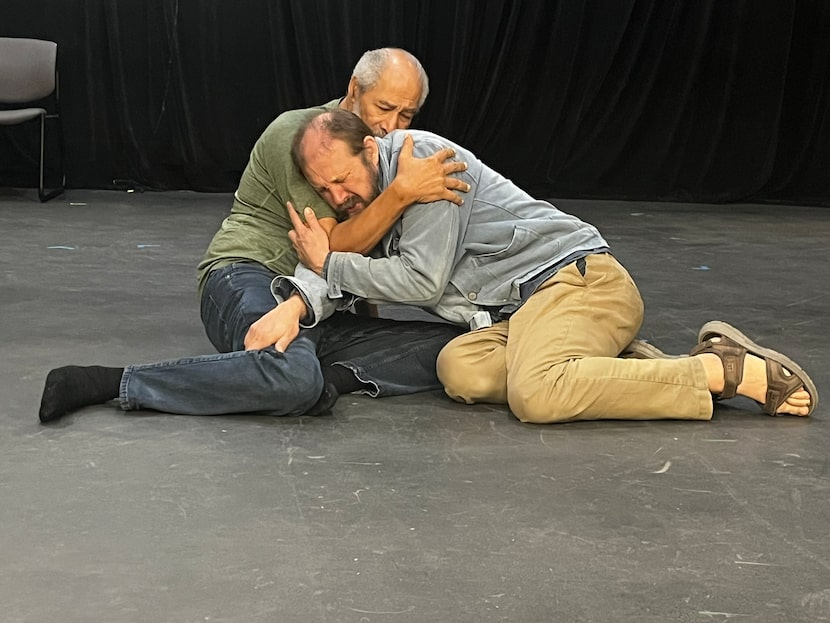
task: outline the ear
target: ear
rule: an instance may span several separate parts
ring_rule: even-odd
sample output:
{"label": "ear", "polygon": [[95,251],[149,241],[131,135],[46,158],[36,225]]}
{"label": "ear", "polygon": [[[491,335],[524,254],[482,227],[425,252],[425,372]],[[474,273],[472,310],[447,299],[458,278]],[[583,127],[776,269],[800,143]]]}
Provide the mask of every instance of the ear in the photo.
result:
{"label": "ear", "polygon": [[352,76],[350,80],[348,85],[347,96],[352,99],[357,99],[359,91],[359,86],[356,77]]}
{"label": "ear", "polygon": [[379,151],[376,139],[374,136],[370,136],[366,135],[363,140],[363,144],[370,162],[375,166],[379,165],[378,164],[379,158]]}

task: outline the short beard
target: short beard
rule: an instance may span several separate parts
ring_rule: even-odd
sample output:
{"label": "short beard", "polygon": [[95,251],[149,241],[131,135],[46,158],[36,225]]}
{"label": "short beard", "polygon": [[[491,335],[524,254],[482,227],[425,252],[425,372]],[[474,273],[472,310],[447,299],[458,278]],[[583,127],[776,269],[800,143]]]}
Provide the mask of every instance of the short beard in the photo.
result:
{"label": "short beard", "polygon": [[345,215],[345,219],[349,217],[348,210],[358,203],[362,203],[365,209],[377,198],[381,191],[379,184],[379,173],[378,169],[368,158],[364,150],[361,154],[361,160],[369,175],[370,183],[371,187],[368,196],[362,196],[354,195],[336,207],[336,211],[340,214]]}
{"label": "short beard", "polygon": [[371,162],[368,157],[365,150],[361,154],[361,159],[370,177],[371,189],[370,191],[371,195],[366,203],[367,206],[377,198],[381,192],[379,184],[379,168]]}

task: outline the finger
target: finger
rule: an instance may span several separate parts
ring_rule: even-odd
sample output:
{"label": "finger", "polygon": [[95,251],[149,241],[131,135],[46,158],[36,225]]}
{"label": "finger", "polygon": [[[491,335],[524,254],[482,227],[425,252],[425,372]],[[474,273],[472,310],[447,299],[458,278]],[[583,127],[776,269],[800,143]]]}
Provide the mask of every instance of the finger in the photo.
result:
{"label": "finger", "polygon": [[440,162],[443,162],[450,158],[455,157],[456,153],[454,149],[449,147],[446,147],[435,153],[433,156],[436,159]]}
{"label": "finger", "polygon": [[245,350],[258,350],[259,346],[256,341],[256,340],[252,334],[250,328],[244,339],[244,344]]}
{"label": "finger", "polygon": [[405,133],[404,140],[398,157],[403,156],[407,158],[412,156],[414,144],[414,141],[409,133]]}
{"label": "finger", "polygon": [[275,348],[277,352],[284,353],[287,348],[293,341],[297,334],[284,334],[275,344]]}
{"label": "finger", "polygon": [[445,174],[455,173],[462,172],[467,170],[467,166],[466,162],[460,161],[453,161],[449,162],[444,162],[442,166]]}
{"label": "finger", "polygon": [[463,205],[464,201],[462,197],[456,193],[452,192],[448,190],[443,196],[442,198],[455,204],[459,206]]}
{"label": "finger", "polygon": [[296,230],[303,225],[303,222],[299,215],[295,209],[292,203],[290,201],[286,203],[287,210],[293,226]]}
{"label": "finger", "polygon": [[322,226],[320,225],[315,213],[310,207],[306,207],[304,211],[304,216],[306,221],[306,225],[313,231],[318,231],[322,230]]}
{"label": "finger", "polygon": [[469,192],[471,188],[470,184],[468,183],[453,177],[445,177],[445,185],[448,189],[453,190],[465,192]]}

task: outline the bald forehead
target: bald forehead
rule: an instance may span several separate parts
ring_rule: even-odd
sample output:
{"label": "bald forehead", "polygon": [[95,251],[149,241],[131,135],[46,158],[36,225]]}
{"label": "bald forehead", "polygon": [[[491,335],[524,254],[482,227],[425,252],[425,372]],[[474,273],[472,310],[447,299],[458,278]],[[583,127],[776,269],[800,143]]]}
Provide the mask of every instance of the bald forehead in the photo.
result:
{"label": "bald forehead", "polygon": [[385,78],[389,81],[396,81],[416,84],[420,87],[421,76],[417,67],[408,56],[397,51],[391,53],[387,62],[382,69],[379,77],[381,80]]}
{"label": "bald forehead", "polygon": [[416,67],[407,59],[403,58],[396,62],[391,61],[384,67],[374,87],[365,92],[379,102],[386,104],[390,107],[399,108],[413,114],[418,113],[418,104],[421,98],[422,90],[420,75]]}
{"label": "bald forehead", "polygon": [[393,50],[390,51],[387,62],[387,67],[394,66],[401,70],[404,68],[408,68],[416,74],[418,73],[417,67],[410,56],[400,50]]}
{"label": "bald forehead", "polygon": [[320,161],[320,159],[326,160],[330,160],[335,146],[335,141],[328,132],[322,129],[319,124],[313,122],[306,131],[300,143],[300,151],[305,162],[305,173],[307,173],[312,164]]}

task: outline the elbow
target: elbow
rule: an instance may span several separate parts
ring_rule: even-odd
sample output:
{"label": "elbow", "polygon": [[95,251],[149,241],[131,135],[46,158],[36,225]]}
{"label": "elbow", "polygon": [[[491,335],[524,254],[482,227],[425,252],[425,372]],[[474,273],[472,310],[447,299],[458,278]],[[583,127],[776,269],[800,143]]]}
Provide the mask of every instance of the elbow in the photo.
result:
{"label": "elbow", "polygon": [[445,283],[430,277],[421,275],[423,278],[418,280],[414,285],[413,290],[413,295],[411,303],[422,307],[430,307],[436,305],[443,295],[445,288]]}

